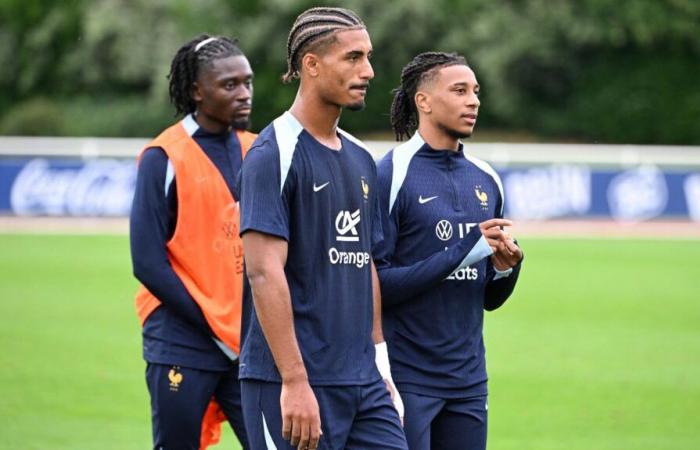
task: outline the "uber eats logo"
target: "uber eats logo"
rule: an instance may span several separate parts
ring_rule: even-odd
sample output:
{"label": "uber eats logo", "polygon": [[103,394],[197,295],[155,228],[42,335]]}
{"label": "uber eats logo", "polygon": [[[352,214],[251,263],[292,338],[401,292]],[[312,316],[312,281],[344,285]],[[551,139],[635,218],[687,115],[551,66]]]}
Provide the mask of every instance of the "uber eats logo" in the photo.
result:
{"label": "uber eats logo", "polygon": [[[353,212],[342,210],[338,213],[335,219],[335,226],[337,233],[336,240],[342,242],[359,242],[360,238],[357,228],[361,220],[360,210],[358,209]],[[358,251],[350,251],[340,250],[334,247],[330,247],[328,254],[330,263],[334,265],[353,265],[360,269],[370,263],[370,256],[368,252]]]}

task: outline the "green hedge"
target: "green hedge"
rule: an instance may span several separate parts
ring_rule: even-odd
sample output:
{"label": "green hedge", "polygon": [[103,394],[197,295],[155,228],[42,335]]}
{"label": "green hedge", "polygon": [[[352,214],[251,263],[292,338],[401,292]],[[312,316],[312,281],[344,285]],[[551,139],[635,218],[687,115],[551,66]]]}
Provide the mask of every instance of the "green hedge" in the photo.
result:
{"label": "green hedge", "polygon": [[700,85],[697,81],[697,75],[700,71],[700,62],[684,56],[636,51],[614,53],[604,52],[584,56],[567,70],[560,67],[537,67],[527,76],[522,76],[512,82],[519,82],[517,89],[522,94],[517,97],[509,123],[528,128],[544,136],[570,137],[593,142],[634,143],[700,144]]}
{"label": "green hedge", "polygon": [[[371,0],[330,0],[326,3],[352,8],[365,20],[374,48],[373,64],[375,72],[363,113],[344,113],[340,125],[357,135],[389,131],[390,92],[398,83],[401,69],[416,53],[434,50],[464,53],[483,87],[479,128],[533,133],[540,139],[574,139],[589,142],[700,144],[700,84],[696,80],[700,65],[700,2],[696,0],[637,0],[628,3],[615,0],[449,0],[386,2]],[[297,85],[283,86],[279,77],[285,70],[285,44],[291,23],[300,12],[316,3],[309,0],[200,0],[108,0],[51,2],[47,0],[8,0],[0,3],[0,40],[6,44],[0,51],[0,132],[7,134],[59,134],[109,136],[150,136],[173,121],[172,109],[167,103],[167,79],[170,60],[180,45],[201,32],[240,37],[241,45],[256,73],[252,129],[260,129],[292,103]]]}

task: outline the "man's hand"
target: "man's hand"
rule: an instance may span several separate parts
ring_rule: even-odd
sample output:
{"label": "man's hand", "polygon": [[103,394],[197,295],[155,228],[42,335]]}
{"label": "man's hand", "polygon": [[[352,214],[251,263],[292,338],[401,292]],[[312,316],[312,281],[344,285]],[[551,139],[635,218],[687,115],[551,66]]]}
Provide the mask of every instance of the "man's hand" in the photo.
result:
{"label": "man's hand", "polygon": [[500,244],[492,256],[491,260],[495,268],[500,271],[504,271],[515,266],[519,262],[523,259],[523,255],[522,251],[509,235],[510,234],[505,233],[505,239]]}
{"label": "man's hand", "polygon": [[514,225],[511,221],[504,219],[490,219],[479,224],[482,234],[486,239],[493,252],[491,260],[495,268],[500,271],[505,271],[514,266],[521,260],[523,255],[521,250],[513,240],[509,233],[503,230],[502,227]]}
{"label": "man's hand", "polygon": [[405,410],[403,402],[401,397],[397,389],[394,384],[392,379],[386,379],[385,377],[384,381],[387,387],[387,389],[390,393],[391,399],[398,414],[400,419],[402,427],[404,423],[404,418]]}
{"label": "man's hand", "polygon": [[375,344],[375,363],[386,385],[391,397],[391,399],[398,414],[403,427],[404,417],[404,405],[400,395],[394,384],[391,373],[390,364],[388,356],[388,351],[386,342],[383,341]]}
{"label": "man's hand", "polygon": [[290,440],[291,444],[301,449],[315,450],[318,446],[321,430],[319,407],[309,383],[294,329],[293,314],[289,289],[284,270],[286,264],[288,249],[287,241],[278,237],[250,230],[242,236],[248,278],[251,288],[257,317],[283,381],[280,396],[280,403],[282,419],[282,434],[285,440]]}
{"label": "man's hand", "polygon": [[320,410],[315,395],[306,378],[288,382],[283,380],[280,398],[282,421],[282,435],[285,440],[289,440],[291,445],[296,447],[300,450],[316,450],[320,439],[321,431]]}
{"label": "man's hand", "polygon": [[507,234],[503,231],[502,227],[514,225],[510,220],[502,219],[490,219],[479,224],[482,235],[486,238],[487,242],[495,254],[498,250],[498,246],[503,244]]}

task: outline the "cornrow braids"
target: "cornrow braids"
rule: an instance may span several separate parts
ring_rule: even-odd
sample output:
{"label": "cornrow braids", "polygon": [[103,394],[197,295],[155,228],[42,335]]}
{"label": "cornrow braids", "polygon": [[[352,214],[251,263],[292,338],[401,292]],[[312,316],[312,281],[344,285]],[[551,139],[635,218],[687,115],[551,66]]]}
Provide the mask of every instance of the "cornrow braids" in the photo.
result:
{"label": "cornrow braids", "polygon": [[390,118],[392,128],[396,137],[397,141],[410,138],[418,126],[418,115],[414,98],[419,86],[423,83],[434,79],[440,69],[454,65],[467,65],[465,58],[455,53],[433,52],[426,52],[418,55],[402,69],[400,86],[393,90],[394,96],[391,107]]}
{"label": "cornrow braids", "polygon": [[287,71],[282,78],[283,82],[288,83],[295,79],[299,78],[301,60],[304,55],[318,46],[332,41],[334,33],[338,31],[365,28],[364,23],[355,13],[347,9],[336,7],[315,7],[305,11],[297,17],[290,31],[287,42]]}
{"label": "cornrow braids", "polygon": [[192,96],[192,87],[202,69],[215,60],[243,54],[238,45],[237,39],[230,39],[226,37],[213,37],[206,34],[202,34],[183,45],[177,52],[172,61],[170,71],[168,75],[170,100],[176,110],[176,115],[180,114],[185,115],[195,112],[196,104]]}

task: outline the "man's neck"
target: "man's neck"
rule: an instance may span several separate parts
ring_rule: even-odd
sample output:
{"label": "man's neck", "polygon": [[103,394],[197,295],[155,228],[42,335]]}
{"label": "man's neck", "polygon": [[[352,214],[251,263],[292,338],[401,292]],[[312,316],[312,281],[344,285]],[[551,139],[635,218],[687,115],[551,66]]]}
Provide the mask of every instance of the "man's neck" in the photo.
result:
{"label": "man's neck", "polygon": [[196,112],[192,115],[195,121],[201,128],[210,133],[215,134],[222,134],[226,132],[231,130],[231,125],[223,124],[217,121],[212,120],[208,117],[206,115]]}
{"label": "man's neck", "polygon": [[423,139],[432,149],[439,150],[458,151],[459,147],[459,140],[447,134],[446,132],[431,125],[419,124],[418,131]]}
{"label": "man's neck", "polygon": [[317,95],[311,93],[302,95],[302,89],[300,88],[294,101],[289,110],[292,115],[299,121],[306,131],[322,144],[333,149],[340,149],[341,145],[340,139],[337,134],[337,127],[341,111],[339,107],[322,102]]}

